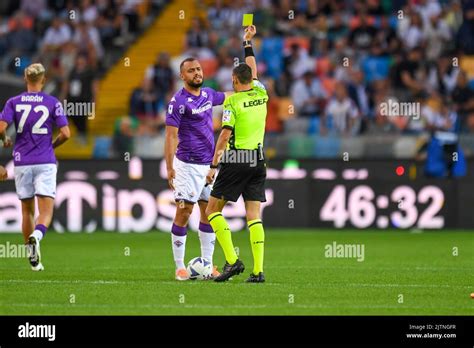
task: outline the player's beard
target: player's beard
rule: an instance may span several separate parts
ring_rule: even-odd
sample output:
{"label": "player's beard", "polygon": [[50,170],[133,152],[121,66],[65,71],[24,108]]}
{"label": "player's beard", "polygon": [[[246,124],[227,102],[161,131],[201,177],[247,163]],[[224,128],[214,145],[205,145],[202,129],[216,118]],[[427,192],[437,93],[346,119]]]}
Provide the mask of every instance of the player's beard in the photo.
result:
{"label": "player's beard", "polygon": [[192,81],[188,82],[188,85],[193,88],[199,88],[203,85],[203,81],[202,79],[200,83],[195,83]]}

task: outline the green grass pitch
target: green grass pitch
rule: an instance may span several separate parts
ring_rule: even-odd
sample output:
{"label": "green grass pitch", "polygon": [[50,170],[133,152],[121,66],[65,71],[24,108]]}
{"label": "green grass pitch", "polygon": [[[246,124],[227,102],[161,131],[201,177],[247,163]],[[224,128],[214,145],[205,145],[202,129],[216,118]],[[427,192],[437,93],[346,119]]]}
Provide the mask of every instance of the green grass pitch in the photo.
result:
{"label": "green grass pitch", "polygon": [[[240,255],[246,266],[245,273],[226,283],[203,281],[178,282],[174,280],[174,267],[169,234],[160,232],[122,234],[101,232],[89,234],[58,234],[49,231],[41,246],[45,272],[32,272],[26,259],[4,257],[0,262],[0,315],[470,315],[474,314],[474,300],[469,297],[474,291],[473,273],[474,265],[474,240],[472,231],[452,231],[413,233],[402,231],[361,231],[295,230],[268,229],[266,233],[265,284],[248,284],[243,282],[253,267],[248,232],[233,233],[234,245],[239,247]],[[334,243],[364,244],[366,257],[363,262],[346,258],[326,258],[324,246]],[[200,254],[197,234],[191,231],[188,236],[186,261]],[[20,234],[0,234],[0,243],[21,243]],[[220,268],[224,262],[222,250],[216,245],[215,262]]]}

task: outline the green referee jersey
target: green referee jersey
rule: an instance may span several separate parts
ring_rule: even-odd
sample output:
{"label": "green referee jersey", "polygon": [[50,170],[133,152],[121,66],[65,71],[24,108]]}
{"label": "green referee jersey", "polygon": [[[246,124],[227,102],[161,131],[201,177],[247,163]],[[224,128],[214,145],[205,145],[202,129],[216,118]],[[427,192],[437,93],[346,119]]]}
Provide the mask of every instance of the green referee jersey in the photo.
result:
{"label": "green referee jersey", "polygon": [[222,128],[227,128],[233,130],[229,145],[229,149],[241,149],[252,150],[257,149],[260,143],[263,147],[267,110],[268,94],[263,84],[256,79],[252,83],[252,89],[235,93],[225,99],[222,120]]}

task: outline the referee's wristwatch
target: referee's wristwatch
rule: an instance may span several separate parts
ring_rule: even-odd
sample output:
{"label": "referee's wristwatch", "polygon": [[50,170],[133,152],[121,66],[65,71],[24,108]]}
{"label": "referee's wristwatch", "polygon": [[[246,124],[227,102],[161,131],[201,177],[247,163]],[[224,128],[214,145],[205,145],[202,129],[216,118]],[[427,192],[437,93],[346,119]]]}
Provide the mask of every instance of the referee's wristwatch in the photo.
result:
{"label": "referee's wristwatch", "polygon": [[217,169],[218,167],[218,165],[215,165],[211,164],[210,167],[212,169]]}

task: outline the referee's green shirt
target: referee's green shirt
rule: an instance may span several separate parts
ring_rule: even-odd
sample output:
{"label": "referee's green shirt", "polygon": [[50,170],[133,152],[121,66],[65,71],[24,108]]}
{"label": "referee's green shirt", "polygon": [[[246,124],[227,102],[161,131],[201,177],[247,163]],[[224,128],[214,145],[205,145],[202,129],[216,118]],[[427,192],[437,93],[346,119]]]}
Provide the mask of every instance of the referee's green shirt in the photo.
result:
{"label": "referee's green shirt", "polygon": [[264,139],[267,109],[268,94],[263,84],[255,79],[252,83],[252,89],[247,91],[243,91],[235,93],[225,99],[222,120],[222,128],[228,128],[233,130],[229,145],[229,149],[241,149],[252,150],[257,149],[259,144],[263,144]]}

